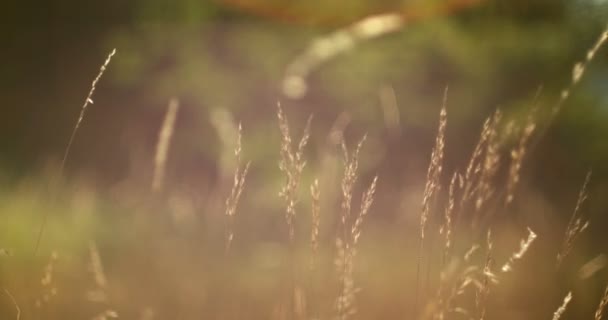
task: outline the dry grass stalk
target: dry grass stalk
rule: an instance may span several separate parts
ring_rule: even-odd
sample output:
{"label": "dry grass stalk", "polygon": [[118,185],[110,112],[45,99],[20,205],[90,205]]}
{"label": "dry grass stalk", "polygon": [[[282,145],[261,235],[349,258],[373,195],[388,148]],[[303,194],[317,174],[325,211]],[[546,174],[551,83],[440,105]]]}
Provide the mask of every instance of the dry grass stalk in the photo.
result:
{"label": "dry grass stalk", "polygon": [[[462,177],[457,173],[459,172],[454,172],[449,185],[448,202],[444,211],[444,221],[440,229],[440,233],[444,235],[444,244],[443,261],[445,262],[448,257],[452,244],[453,220],[455,201],[455,190],[457,186],[462,188]],[[456,185],[457,180],[460,184]]]}
{"label": "dry grass stalk", "polygon": [[316,264],[316,258],[318,254],[319,239],[320,219],[320,197],[319,182],[316,178],[310,188],[311,197],[312,201],[312,215],[311,238],[311,269],[314,269]]}
{"label": "dry grass stalk", "polygon": [[427,178],[423,197],[422,208],[420,219],[420,238],[422,242],[425,237],[425,230],[431,207],[431,201],[435,195],[441,188],[440,179],[442,171],[442,167],[445,143],[445,133],[447,122],[446,99],[447,101],[447,90],[446,88],[444,95],[443,105],[440,113],[438,133],[436,138],[435,145],[432,152],[430,164],[427,173]]}
{"label": "dry grass stalk", "polygon": [[[464,316],[469,319],[484,319],[486,311],[486,303],[490,290],[490,285],[498,283],[497,276],[493,273],[492,268],[493,263],[491,234],[488,230],[487,237],[487,250],[483,269],[471,263],[472,256],[482,248],[477,244],[473,244],[465,253],[462,260],[452,259],[444,268],[441,273],[440,283],[434,303],[430,304],[434,319],[445,319],[448,314],[459,314]],[[455,306],[456,299],[464,294],[468,287],[472,287],[475,291],[475,303],[477,318],[464,307]]]}
{"label": "dry grass stalk", "polygon": [[587,198],[587,189],[591,176],[591,170],[587,174],[578,196],[577,202],[569,222],[566,228],[564,239],[561,249],[557,256],[557,267],[559,268],[564,259],[572,249],[574,242],[585,230],[589,224],[588,220],[584,221],[581,212],[581,208]]}
{"label": "dry grass stalk", "polygon": [[492,180],[495,176],[499,166],[500,160],[498,136],[498,126],[502,118],[502,114],[499,109],[493,115],[491,124],[489,127],[487,142],[485,148],[485,154],[478,183],[477,196],[475,203],[475,208],[478,212],[484,204],[489,200],[494,193],[493,181]]}
{"label": "dry grass stalk", "polygon": [[[116,54],[116,49],[113,49],[107,57],[105,61],[102,65],[99,72],[92,82],[89,92],[81,108],[79,116],[72,131],[64,152],[59,171],[59,176],[63,175],[68,157],[77,132],[84,118],[85,113],[88,106],[93,103],[92,97],[96,89],[97,84],[106,70],[112,58]],[[44,230],[46,226],[48,215],[48,210],[45,210],[43,214],[43,220],[39,229],[35,247],[34,250],[34,255],[37,254]]]}
{"label": "dry grass stalk", "polygon": [[309,118],[303,131],[302,136],[297,146],[293,145],[291,138],[288,121],[279,103],[277,106],[277,115],[282,138],[281,145],[279,167],[286,177],[286,181],[279,194],[280,197],[285,201],[286,207],[285,216],[291,253],[291,268],[287,287],[286,301],[281,308],[290,315],[289,318],[298,318],[303,316],[303,309],[298,307],[305,305],[305,301],[301,300],[304,296],[298,293],[300,289],[297,283],[296,274],[295,249],[294,245],[295,241],[295,229],[296,207],[298,200],[298,192],[301,176],[306,163],[303,158],[304,154],[304,149],[308,142],[310,135],[310,128],[312,117]]}
{"label": "dry grass stalk", "polygon": [[555,311],[552,319],[555,320],[559,320],[563,314],[566,310],[567,306],[572,299],[572,292],[569,292],[564,299],[562,305]]}
{"label": "dry grass stalk", "polygon": [[459,176],[459,181],[461,192],[458,209],[461,214],[468,211],[473,200],[474,209],[471,224],[474,228],[482,218],[480,210],[495,192],[493,181],[499,168],[500,160],[500,146],[498,134],[498,126],[502,118],[502,113],[497,109],[494,113],[485,120],[481,130],[479,139],[472,153],[463,176]]}
{"label": "dry grass stalk", "polygon": [[464,257],[464,261],[470,261],[472,256],[477,253],[478,249],[479,251],[481,247],[479,244],[473,244],[465,253]]}
{"label": "dry grass stalk", "polygon": [[317,290],[313,280],[315,277],[315,273],[318,269],[318,254],[319,242],[320,220],[321,220],[320,213],[320,197],[319,180],[315,179],[310,187],[311,201],[312,210],[310,243],[311,249],[310,263],[309,266],[311,279],[309,288],[310,299],[311,303],[309,303],[310,316],[314,318],[319,314],[318,306],[318,299],[316,302]]}
{"label": "dry grass stalk", "polygon": [[491,134],[492,130],[493,117],[488,117],[484,122],[479,139],[469,160],[464,177],[465,185],[460,206],[463,207],[465,202],[469,200],[474,193],[475,182],[477,181],[482,170],[482,164],[484,148]]}
{"label": "dry grass stalk", "polygon": [[455,301],[457,297],[463,295],[467,289],[467,288],[478,285],[476,280],[475,275],[479,271],[478,267],[472,266],[464,268],[464,269],[452,288],[452,290],[447,298],[444,303],[445,304],[440,310],[438,319],[444,319],[446,314],[455,313],[463,314],[468,316],[471,313],[463,307],[457,307],[453,306]]}
{"label": "dry grass stalk", "polygon": [[242,127],[239,123],[236,146],[234,152],[236,160],[236,168],[234,174],[231,192],[225,203],[225,215],[227,220],[226,233],[226,242],[225,244],[226,252],[228,252],[234,237],[234,219],[239,201],[243,190],[247,175],[250,166],[250,162],[246,162],[245,166],[241,166],[242,142]]}
{"label": "dry grass stalk", "polygon": [[533,243],[537,236],[528,226],[528,238],[520,240],[520,247],[518,251],[514,253],[502,267],[501,270],[506,273],[512,271],[513,264],[518,260],[522,258],[528,250],[532,243]]}
{"label": "dry grass stalk", "polygon": [[338,250],[338,255],[336,261],[336,266],[340,274],[341,288],[341,292],[336,301],[338,319],[344,320],[348,318],[356,313],[355,300],[355,296],[359,289],[355,287],[354,283],[353,274],[354,259],[356,255],[356,246],[361,233],[361,229],[364,217],[366,216],[373,202],[377,181],[377,177],[375,177],[367,190],[362,194],[361,207],[357,217],[351,229],[350,238],[350,242],[338,240],[337,244]]}
{"label": "dry grass stalk", "polygon": [[546,133],[549,127],[561,110],[563,106],[570,96],[573,89],[581,80],[585,73],[588,66],[593,60],[597,53],[605,44],[608,40],[608,25],[598,38],[594,44],[587,52],[585,56],[585,59],[574,64],[572,71],[572,75],[570,83],[562,90],[560,96],[555,104],[551,108],[548,120],[537,134],[535,140],[530,143],[530,148],[534,148],[539,143],[541,139]]}
{"label": "dry grass stalk", "polygon": [[498,131],[498,126],[502,118],[502,113],[497,109],[494,114],[485,120],[477,143],[469,160],[464,176],[464,182],[463,191],[459,206],[459,208],[462,212],[470,201],[475,197],[475,211],[476,215],[473,221],[474,225],[480,217],[478,216],[481,208],[493,195],[495,190],[493,186],[492,181],[496,174],[500,161]]}
{"label": "dry grass stalk", "polygon": [[603,317],[604,311],[608,305],[608,284],[605,289],[601,300],[595,313],[594,318],[596,320],[601,320]]}
{"label": "dry grass stalk", "polygon": [[492,271],[492,267],[494,260],[492,256],[492,252],[493,244],[491,238],[491,232],[492,231],[488,230],[486,239],[487,249],[481,282],[477,289],[476,294],[476,298],[475,302],[478,313],[478,319],[483,320],[485,319],[487,303],[487,299],[489,295],[490,291],[490,283],[497,283],[496,275]]}
{"label": "dry grass stalk", "polygon": [[15,318],[17,319],[15,320],[20,320],[21,316],[21,310],[19,306],[19,305],[14,297],[7,288],[3,288],[3,290],[7,296],[8,296],[11,301],[11,302],[15,308],[16,314]]}
{"label": "dry grass stalk", "polygon": [[357,178],[359,153],[366,138],[365,135],[360,141],[355,150],[352,156],[350,156],[344,140],[342,139],[341,144],[345,165],[343,177],[341,183],[342,196],[341,209],[341,220],[342,236],[336,239],[337,253],[335,261],[335,266],[338,274],[340,285],[340,291],[335,303],[336,307],[336,315],[339,320],[344,320],[356,313],[354,302],[355,300],[355,295],[358,290],[354,284],[354,280],[352,276],[353,270],[353,261],[356,249],[350,245],[347,223],[350,220],[352,203],[353,191]]}
{"label": "dry grass stalk", "polygon": [[535,130],[536,126],[531,116],[529,116],[525,127],[522,131],[518,145],[512,149],[510,155],[511,159],[511,163],[509,168],[509,172],[506,192],[505,205],[509,205],[513,201],[515,190],[519,182],[521,169],[524,157],[525,157],[528,142]]}
{"label": "dry grass stalk", "polygon": [[342,236],[338,238],[336,242],[337,248],[337,254],[335,264],[339,276],[340,290],[335,302],[337,319],[343,320],[347,319],[356,313],[355,296],[359,289],[354,285],[353,273],[354,259],[356,255],[356,246],[361,234],[361,229],[364,218],[368,213],[370,208],[373,203],[377,182],[377,177],[375,177],[367,189],[363,192],[361,200],[360,209],[350,229],[346,226],[350,220],[352,203],[353,189],[358,177],[358,169],[359,153],[365,140],[364,136],[357,146],[354,153],[350,156],[343,140],[342,147],[344,155],[345,166],[343,179],[341,184],[343,193],[341,222],[342,224]]}
{"label": "dry grass stalk", "polygon": [[164,179],[167,159],[171,142],[171,138],[173,134],[175,125],[176,118],[179,106],[179,103],[177,99],[171,99],[169,103],[167,111],[159,134],[154,161],[154,168],[152,184],[152,190],[156,192],[161,191]]}
{"label": "dry grass stalk", "polygon": [[447,315],[457,313],[465,316],[472,319],[471,313],[466,308],[462,307],[454,306],[456,299],[464,294],[467,289],[472,286],[479,288],[480,283],[476,276],[479,272],[479,267],[474,265],[470,264],[470,260],[473,254],[479,249],[479,245],[475,244],[464,254],[462,260],[454,258],[445,266],[440,275],[441,279],[435,299],[429,303],[422,318],[424,319],[429,318],[440,320],[445,319]]}
{"label": "dry grass stalk", "polygon": [[570,84],[566,88],[562,90],[560,97],[558,101],[553,107],[551,111],[551,116],[554,117],[561,109],[564,103],[570,95],[572,89],[579,83],[585,72],[589,64],[594,58],[599,49],[605,44],[608,39],[608,26],[601,34],[598,38],[593,46],[588,50],[584,60],[576,63],[573,68],[572,72],[572,76]]}
{"label": "dry grass stalk", "polygon": [[303,158],[303,151],[308,141],[310,134],[310,126],[312,117],[309,118],[296,149],[292,144],[288,121],[279,103],[277,115],[282,138],[281,149],[281,159],[279,163],[279,168],[285,175],[287,179],[283,187],[280,192],[280,195],[286,203],[286,220],[288,228],[290,242],[294,242],[295,227],[294,222],[296,214],[295,206],[298,200],[297,193],[301,175],[306,163]]}
{"label": "dry grass stalk", "polygon": [[420,270],[423,258],[425,234],[425,230],[430,213],[432,200],[441,188],[440,179],[442,171],[445,142],[445,133],[447,125],[447,111],[446,109],[448,88],[446,88],[444,92],[442,107],[440,112],[438,132],[432,152],[429,167],[427,173],[427,177],[423,195],[422,208],[420,215],[420,226],[418,255],[416,277],[416,293],[415,312],[417,317],[419,292],[420,288]]}
{"label": "dry grass stalk", "polygon": [[116,49],[113,49],[107,57],[105,61],[101,67],[99,72],[95,78],[92,82],[90,90],[81,108],[80,113],[67,144],[61,164],[61,173],[65,167],[66,162],[72,145],[76,134],[84,118],[85,113],[89,104],[93,104],[92,98],[94,93],[96,89],[97,84],[101,78],[116,52]]}
{"label": "dry grass stalk", "polygon": [[341,220],[343,239],[347,239],[347,223],[351,215],[351,207],[353,191],[357,178],[357,173],[359,162],[359,153],[366,139],[365,135],[358,144],[353,154],[349,156],[349,152],[343,139],[341,143],[345,165],[343,178],[341,182],[342,197],[341,208]]}
{"label": "dry grass stalk", "polygon": [[355,286],[353,275],[353,266],[356,249],[349,246],[339,238],[336,240],[337,252],[335,261],[335,265],[338,272],[338,279],[340,283],[340,291],[335,303],[336,309],[336,318],[340,320],[345,320],[356,314],[355,295],[360,289]]}
{"label": "dry grass stalk", "polygon": [[370,185],[367,190],[363,193],[361,201],[361,207],[358,215],[351,229],[352,246],[356,246],[356,245],[361,234],[361,229],[364,217],[368,214],[370,208],[373,203],[375,194],[378,177],[376,176],[372,181]]}

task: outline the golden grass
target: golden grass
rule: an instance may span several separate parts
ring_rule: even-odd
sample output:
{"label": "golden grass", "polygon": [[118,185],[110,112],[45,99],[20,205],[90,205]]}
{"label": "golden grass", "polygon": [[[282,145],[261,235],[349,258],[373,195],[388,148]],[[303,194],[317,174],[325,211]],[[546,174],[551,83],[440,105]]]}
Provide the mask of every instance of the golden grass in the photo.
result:
{"label": "golden grass", "polygon": [[[94,103],[92,99],[99,81],[103,75],[116,52],[114,48],[107,57],[105,61],[100,68],[99,72],[92,82],[89,92],[86,97],[82,106],[78,117],[69,139],[65,148],[59,171],[59,178],[63,175],[69,154],[76,135],[80,127],[87,109],[89,105]],[[39,229],[34,250],[34,254],[37,254],[47,221],[48,214],[45,210],[43,214],[42,222]]]}
{"label": "golden grass", "polygon": [[475,305],[477,313],[478,319],[481,320],[485,319],[486,315],[487,307],[487,303],[488,297],[490,293],[491,284],[497,284],[497,278],[492,269],[494,262],[492,254],[492,250],[493,244],[490,230],[488,230],[486,238],[486,253],[485,262],[482,273],[481,282],[476,288],[475,297]]}
{"label": "golden grass", "polygon": [[312,117],[309,118],[300,140],[297,146],[293,146],[292,143],[288,121],[279,103],[277,106],[277,115],[282,138],[281,147],[281,159],[279,163],[279,168],[284,173],[286,180],[285,184],[280,192],[280,195],[286,203],[286,208],[285,217],[288,229],[289,239],[293,243],[295,235],[295,229],[294,220],[296,216],[296,204],[298,200],[298,189],[302,172],[306,164],[304,157],[304,149],[307,145],[310,134],[310,126]]}
{"label": "golden grass", "polygon": [[511,150],[510,155],[511,161],[506,189],[507,194],[505,200],[505,206],[513,202],[515,194],[515,190],[520,180],[521,170],[524,158],[525,157],[529,141],[536,128],[532,115],[530,115],[525,126],[522,131],[518,145]]}
{"label": "golden grass", "polygon": [[446,109],[447,95],[447,87],[444,94],[443,106],[442,106],[439,118],[439,126],[436,141],[431,156],[430,164],[428,169],[422,204],[422,209],[420,217],[420,236],[421,242],[424,241],[426,224],[431,210],[431,202],[436,193],[441,189],[441,185],[440,180],[443,167],[442,166],[445,144],[445,132],[447,124],[447,113]]}
{"label": "golden grass", "polygon": [[349,155],[348,148],[343,140],[341,145],[343,150],[344,164],[344,172],[341,184],[342,189],[341,216],[341,225],[342,233],[338,235],[336,240],[337,254],[335,260],[335,265],[340,285],[339,292],[335,302],[336,316],[337,319],[344,320],[349,318],[356,314],[357,310],[356,305],[356,294],[360,289],[355,285],[355,281],[353,276],[354,268],[354,260],[357,254],[357,245],[361,232],[363,220],[368,213],[371,206],[373,204],[377,181],[377,175],[372,181],[366,190],[362,193],[361,205],[356,217],[349,230],[349,224],[351,220],[352,208],[353,189],[358,178],[359,159],[361,149],[366,139],[365,135],[360,141],[352,155]]}
{"label": "golden grass", "polygon": [[564,299],[563,302],[557,310],[555,311],[552,319],[555,320],[559,320],[565,312],[568,305],[572,299],[572,292],[569,292]]}
{"label": "golden grass", "polygon": [[508,272],[512,271],[514,263],[518,260],[522,259],[523,257],[529,249],[531,245],[538,236],[529,228],[527,228],[528,234],[527,238],[520,240],[520,246],[519,250],[515,252],[510,256],[508,260],[501,268],[501,272]]}
{"label": "golden grass", "polygon": [[[539,136],[534,118],[530,116],[520,132],[518,141],[507,156],[510,160],[503,194],[496,180],[504,156],[500,130],[502,115],[499,110],[487,118],[483,125],[480,136],[464,171],[456,170],[452,173],[444,204],[439,196],[442,190],[447,124],[447,88],[444,93],[435,143],[430,158],[419,218],[417,256],[410,262],[416,265],[416,282],[406,294],[415,294],[415,314],[405,314],[405,318],[424,319],[489,319],[491,294],[500,294],[492,287],[502,284],[505,274],[511,273],[530,250],[538,236],[530,227],[514,252],[506,256],[495,249],[493,210],[489,204],[498,204],[507,210],[515,200],[525,155],[530,152],[532,138]],[[277,306],[267,314],[274,319],[307,319],[311,314],[320,319],[330,318],[343,320],[360,317],[358,298],[364,288],[358,281],[356,272],[358,252],[364,223],[374,204],[378,183],[377,175],[362,190],[358,208],[353,203],[354,196],[360,185],[360,158],[366,135],[350,152],[341,133],[345,126],[340,126],[340,139],[343,156],[343,175],[339,186],[341,193],[337,200],[336,229],[331,235],[332,242],[326,245],[334,263],[323,280],[322,297],[313,297],[313,284],[304,283],[304,272],[317,272],[323,268],[323,240],[321,236],[321,188],[316,178],[310,187],[311,215],[310,237],[306,236],[306,250],[310,268],[300,268],[296,220],[300,202],[299,189],[306,166],[305,155],[310,136],[311,117],[306,123],[300,139],[294,144],[287,115],[279,104],[276,111],[281,138],[279,168],[285,180],[278,195],[284,206],[284,216],[289,250],[284,280],[279,282],[282,289],[274,299],[280,301],[265,304]],[[239,124],[235,151],[236,163],[231,190],[225,201],[224,216],[226,220],[224,245],[226,253],[230,251],[236,232],[235,223],[237,209],[243,193],[251,163],[242,164],[242,129]],[[575,240],[588,227],[588,221],[580,210],[586,198],[590,172],[586,177],[557,255],[558,268],[573,249]],[[155,192],[161,190],[170,142],[178,106],[175,100],[170,104],[159,137],[152,188]],[[89,246],[89,255],[97,299],[90,299],[108,304],[108,282],[97,246],[92,240]],[[584,61],[575,65],[571,84],[562,94],[552,111],[555,115],[569,95],[571,88],[579,82],[588,64],[608,38],[608,31],[603,34],[589,51]],[[42,295],[33,305],[40,307],[58,293],[54,278],[57,254],[53,253],[44,271],[40,289]],[[430,278],[433,252],[427,242],[437,236],[437,231],[442,234],[443,248],[439,254],[441,265],[437,275],[439,279],[435,287],[427,281],[424,291],[421,284],[421,272],[425,270]],[[111,52],[94,80],[66,148],[61,169],[63,171],[71,146],[99,80],[115,52]],[[573,297],[569,291],[553,315],[554,320],[561,319]],[[602,319],[608,300],[608,286],[604,292],[594,315],[596,320]],[[240,306],[238,299],[246,295],[234,290],[229,290],[221,298],[229,298],[232,306]],[[118,317],[119,312],[107,307],[92,318],[98,320]],[[16,309],[16,319],[21,317],[21,308],[8,289],[3,289]],[[439,230],[430,230],[432,217],[442,219]],[[455,246],[458,231],[467,234],[459,236],[466,242]],[[240,315],[236,310],[221,310],[218,314]],[[37,249],[46,223],[46,214],[38,236]],[[425,255],[429,258],[427,266],[422,265]],[[371,32],[354,28],[351,32]],[[434,289],[435,293],[427,296],[426,292]],[[331,302],[313,304],[323,299]],[[251,299],[251,305],[261,300]],[[395,282],[394,286],[407,286]],[[479,253],[485,249],[485,256]]]}
{"label": "golden grass", "polygon": [[557,104],[552,108],[552,117],[558,114],[561,109],[564,103],[568,98],[572,90],[580,81],[584,75],[587,68],[591,61],[592,61],[599,50],[605,43],[608,39],[608,28],[603,31],[594,44],[587,52],[584,60],[576,63],[573,68],[571,82],[568,87],[562,90],[560,97]]}
{"label": "golden grass", "polygon": [[443,162],[445,143],[445,132],[447,124],[447,112],[446,108],[448,89],[446,88],[444,92],[442,108],[440,112],[438,132],[431,156],[430,164],[428,168],[420,215],[418,255],[416,273],[416,294],[415,313],[418,314],[418,300],[423,291],[421,288],[421,274],[420,274],[424,256],[425,232],[431,209],[431,202],[434,198],[441,188],[441,175],[443,168]]}
{"label": "golden grass", "polygon": [[245,182],[250,165],[248,161],[243,167],[241,164],[242,142],[242,127],[239,123],[237,137],[237,141],[234,153],[236,158],[236,164],[237,166],[234,173],[233,184],[230,195],[228,197],[225,202],[225,215],[227,220],[226,227],[226,240],[225,244],[226,252],[228,252],[234,237],[234,222],[236,211],[242,192],[244,188]]}
{"label": "golden grass", "polygon": [[62,159],[60,172],[62,173],[64,168],[65,168],[66,162],[77,132],[84,118],[84,116],[89,105],[94,103],[92,99],[96,89],[97,84],[105,72],[108,66],[116,52],[116,49],[113,49],[107,57],[105,61],[100,68],[99,72],[92,82],[89,92],[80,110],[80,112],[65,149],[63,159]]}
{"label": "golden grass", "polygon": [[312,203],[312,214],[311,221],[312,221],[310,242],[311,244],[311,257],[310,261],[311,269],[315,269],[319,246],[320,217],[320,197],[319,180],[316,178],[310,188],[310,191]]}
{"label": "golden grass", "polygon": [[573,248],[574,241],[582,234],[589,225],[589,221],[584,221],[581,212],[581,208],[587,197],[587,189],[591,176],[591,171],[589,171],[579,193],[577,201],[571,217],[566,229],[563,243],[560,251],[557,255],[557,267],[559,268],[565,258]]}
{"label": "golden grass", "polygon": [[605,290],[594,315],[594,319],[596,320],[600,320],[603,318],[604,312],[604,311],[608,305],[608,285],[607,285]]}
{"label": "golden grass", "polygon": [[[453,220],[454,211],[455,203],[455,196],[456,188],[458,187],[462,188],[462,181],[457,172],[454,172],[450,181],[448,199],[444,212],[444,220],[440,229],[440,233],[444,235],[444,251],[442,260],[444,264],[449,255],[452,244]],[[461,182],[461,183],[457,185],[457,181]]]}

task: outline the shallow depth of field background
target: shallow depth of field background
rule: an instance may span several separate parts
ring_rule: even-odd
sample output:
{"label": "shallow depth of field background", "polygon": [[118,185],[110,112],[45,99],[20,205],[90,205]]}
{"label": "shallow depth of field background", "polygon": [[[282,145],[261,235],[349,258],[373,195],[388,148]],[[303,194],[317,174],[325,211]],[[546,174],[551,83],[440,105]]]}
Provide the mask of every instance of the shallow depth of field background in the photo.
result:
{"label": "shallow depth of field background", "polygon": [[[281,298],[288,250],[283,201],[277,196],[284,180],[279,168],[280,133],[276,117],[278,101],[283,106],[296,140],[312,113],[311,140],[305,152],[307,164],[302,177],[296,227],[297,259],[304,270],[309,258],[310,210],[309,185],[319,177],[321,196],[320,273],[309,275],[302,271],[312,307],[330,311],[334,296],[332,266],[340,200],[341,152],[330,132],[342,126],[347,144],[352,147],[366,133],[355,199],[376,174],[379,178],[376,199],[364,223],[355,267],[358,319],[409,319],[416,294],[431,298],[438,279],[429,279],[427,293],[415,291],[420,206],[444,91],[448,87],[446,153],[439,203],[443,203],[453,169],[463,170],[476,142],[484,119],[500,107],[506,119],[521,124],[532,107],[549,109],[559,98],[560,90],[570,83],[574,63],[582,59],[608,23],[608,2],[602,0],[372,1],[360,0],[343,2],[246,0],[102,1],[95,3],[69,0],[28,6],[24,3],[4,4],[0,37],[0,287],[8,289],[21,307],[22,319],[90,319],[112,309],[123,319],[276,319],[276,304]],[[608,254],[608,139],[608,50],[602,49],[540,141],[528,150],[513,206],[499,213],[493,228],[496,245],[495,259],[501,264],[516,250],[529,225],[539,237],[514,270],[493,287],[488,304],[488,319],[549,319],[570,289],[575,296],[563,319],[591,318],[608,279],[606,267],[581,278],[580,268],[592,259]],[[408,18],[400,30],[356,44],[352,49],[318,66],[308,75],[306,95],[295,100],[284,93],[282,83],[288,66],[315,40],[370,15],[398,11]],[[237,213],[232,254],[224,255],[224,202],[230,191],[234,169],[233,149],[238,122],[243,128],[243,160],[252,162]],[[588,201],[581,210],[592,222],[564,263],[556,272],[555,257],[587,170],[593,169]],[[162,192],[151,192],[154,154],[160,128],[170,99],[179,99],[179,107]],[[65,147],[91,83],[111,49],[118,49],[95,92],[61,177],[59,169]],[[91,267],[91,247],[98,249],[108,286],[99,291]],[[0,319],[15,318],[15,309],[8,296],[0,293]],[[38,253],[33,252],[44,214],[49,216]],[[42,281],[50,260],[54,261],[50,283]],[[430,263],[431,274],[437,274],[440,263]],[[387,105],[396,105],[399,111],[387,115]]]}

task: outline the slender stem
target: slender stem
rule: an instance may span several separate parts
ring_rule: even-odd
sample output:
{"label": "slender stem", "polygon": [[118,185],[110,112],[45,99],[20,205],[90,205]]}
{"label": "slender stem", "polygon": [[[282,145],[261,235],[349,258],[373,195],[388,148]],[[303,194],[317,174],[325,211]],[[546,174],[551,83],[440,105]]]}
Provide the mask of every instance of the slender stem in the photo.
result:
{"label": "slender stem", "polygon": [[[116,54],[116,49],[113,49],[110,53],[101,67],[99,72],[93,81],[89,92],[81,108],[79,116],[73,129],[65,149],[63,157],[60,166],[59,173],[59,177],[63,176],[67,160],[77,132],[84,118],[85,113],[88,106],[93,103],[92,97],[96,89],[97,84],[104,73],[112,58]],[[47,223],[49,211],[47,210],[43,212],[43,219],[39,229],[33,255],[36,255]],[[56,193],[54,193],[54,197],[50,200],[54,203],[56,199]]]}

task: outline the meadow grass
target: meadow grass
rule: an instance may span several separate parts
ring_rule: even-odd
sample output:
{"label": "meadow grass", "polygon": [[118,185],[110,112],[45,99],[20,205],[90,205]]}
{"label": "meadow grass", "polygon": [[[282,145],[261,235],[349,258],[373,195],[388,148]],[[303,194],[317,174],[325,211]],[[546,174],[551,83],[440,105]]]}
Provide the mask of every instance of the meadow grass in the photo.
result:
{"label": "meadow grass", "polygon": [[[267,200],[280,208],[281,224],[268,224],[281,229],[278,236],[254,235],[256,231],[271,233],[265,227],[242,226],[241,221],[259,223],[264,219],[259,210],[241,204],[247,196],[255,164],[244,160],[243,128],[239,123],[234,152],[235,166],[230,190],[211,192],[222,205],[186,226],[167,218],[168,207],[143,206],[134,210],[146,215],[142,223],[134,218],[125,223],[126,229],[119,232],[124,242],[115,244],[113,256],[107,259],[92,234],[84,256],[76,250],[62,254],[63,248],[50,252],[40,273],[3,268],[4,292],[11,310],[2,310],[0,314],[7,319],[113,318],[156,319],[377,319],[386,317],[408,319],[534,319],[539,310],[529,315],[518,312],[506,313],[518,277],[534,277],[533,272],[556,273],[576,248],[577,240],[591,222],[583,213],[592,174],[586,176],[559,248],[549,254],[556,259],[537,268],[524,262],[531,255],[544,254],[533,249],[544,239],[527,224],[508,237],[500,236],[502,227],[497,217],[515,209],[526,155],[533,151],[608,35],[605,31],[580,63],[575,64],[571,81],[551,109],[549,121],[539,124],[536,106],[521,126],[505,121],[501,111],[496,111],[483,123],[478,141],[462,171],[446,172],[444,164],[449,122],[448,89],[444,93],[438,119],[437,133],[423,190],[414,245],[392,257],[388,235],[379,236],[378,232],[399,232],[399,227],[376,229],[365,246],[366,222],[384,196],[399,197],[398,193],[382,190],[382,176],[362,172],[361,167],[369,140],[365,135],[351,149],[342,132],[337,134],[340,156],[328,155],[341,165],[342,173],[338,185],[322,185],[323,179],[313,172],[309,192],[303,187],[308,179],[307,153],[312,132],[312,116],[306,121],[300,137],[294,144],[288,111],[279,104],[276,112],[280,142],[277,161],[282,183],[275,199]],[[170,143],[178,108],[177,100],[172,100],[160,130],[150,196],[144,200],[161,202]],[[578,299],[575,289],[555,288],[557,297],[540,297],[550,304],[554,320],[567,318],[569,309]],[[94,81],[66,147],[60,170],[63,174],[70,150],[98,82],[113,56],[114,50],[108,57]],[[388,270],[386,275],[373,274],[373,250],[388,250],[382,265]],[[607,286],[593,315],[596,320],[602,319],[608,302]],[[34,253],[38,252],[47,225],[48,210],[43,213]],[[327,188],[339,188],[334,199],[324,199]],[[206,234],[200,226],[206,224],[221,230]],[[87,271],[75,276],[76,266],[84,266]],[[25,282],[13,281],[20,276],[28,277]],[[175,236],[173,228],[187,230]],[[515,136],[514,143],[508,143],[507,136]],[[224,223],[212,224],[217,218]]]}

